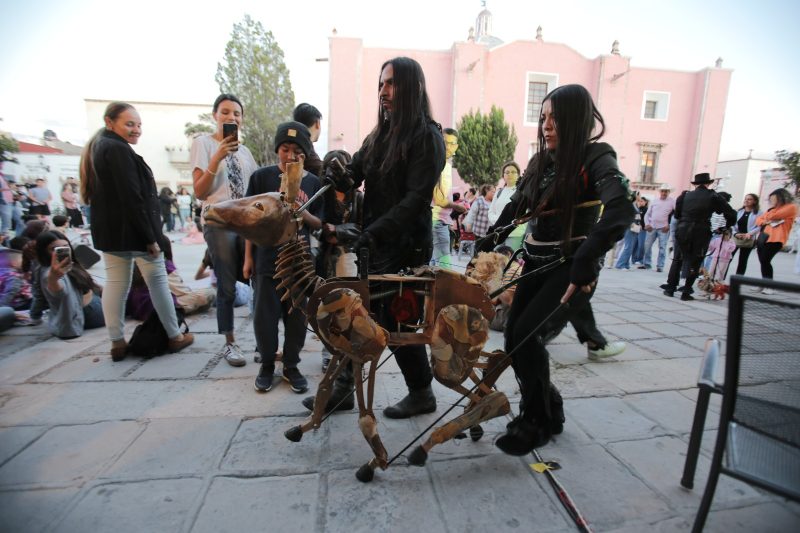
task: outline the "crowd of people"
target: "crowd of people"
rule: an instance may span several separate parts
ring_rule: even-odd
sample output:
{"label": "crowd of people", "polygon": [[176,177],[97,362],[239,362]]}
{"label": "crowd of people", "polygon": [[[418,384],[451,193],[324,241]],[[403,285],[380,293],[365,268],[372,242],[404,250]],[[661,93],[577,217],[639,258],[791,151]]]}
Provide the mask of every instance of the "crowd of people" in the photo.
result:
{"label": "crowd of people", "polygon": [[[613,147],[600,141],[606,125],[588,90],[579,85],[564,85],[550,92],[541,103],[536,152],[524,169],[511,160],[502,165],[497,182],[458,194],[452,190],[452,159],[458,148],[458,131],[439,125],[432,116],[423,71],[415,60],[401,56],[385,62],[378,73],[377,123],[354,155],[338,149],[320,158],[313,147],[320,134],[321,113],[311,104],[298,105],[292,119],[277,126],[273,147],[278,163],[261,168],[230,126],[243,127],[246,108],[234,94],[221,94],[211,105],[215,131],[195,137],[191,150],[193,193],[184,188],[158,190],[149,165],[132,149],[142,134],[142,119],[131,104],[113,101],[104,112],[104,125],[85,146],[80,165],[80,196],[69,183],[62,190],[66,225],[83,226],[80,201],[91,207],[92,246],[103,253],[106,276],[102,287],[93,279],[69,236],[38,219],[28,223],[11,248],[0,253],[0,322],[19,318],[14,314],[27,309],[29,320],[41,320],[45,308],[51,333],[63,338],[79,336],[87,328],[106,327],[113,362],[130,354],[123,327],[126,314],[141,319],[156,315],[168,337],[168,351],[177,352],[192,344],[195,338],[180,328],[177,309],[206,308],[214,301],[223,357],[233,367],[248,363],[236,339],[233,308],[242,303],[241,286],[251,307],[259,370],[253,386],[259,393],[269,392],[282,377],[296,394],[308,391],[308,381],[298,367],[307,332],[307,319],[298,306],[282,300],[284,290],[276,279],[277,248],[258,245],[227,229],[207,225],[192,216],[193,196],[206,206],[279,190],[288,164],[303,162],[297,206],[315,197],[327,179],[335,183],[302,212],[301,234],[312,250],[321,277],[356,275],[356,250],[369,249],[367,272],[386,275],[422,265],[449,265],[455,247],[472,240],[479,252],[497,251],[506,260],[517,261],[507,273],[518,285],[500,294],[495,303],[503,314],[493,326],[502,331],[522,395],[520,411],[495,443],[503,452],[523,456],[562,431],[565,420],[561,395],[551,382],[547,343],[570,321],[593,359],[612,356],[624,349],[624,343],[607,342],[595,323],[591,306],[604,256],[620,242],[616,268],[665,269],[670,234],[674,235],[674,250],[664,294],[672,297],[684,272],[683,299],[691,299],[692,285],[709,250],[715,270],[726,270],[736,250],[740,255],[737,273],[744,273],[750,251],[756,247],[764,278],[772,278],[771,260],[786,241],[797,211],[789,192],[781,188],[769,195],[770,209],[760,213],[758,198],[750,194],[737,214],[722,194],[712,191],[709,174],[698,174],[692,182],[697,188],[672,199],[669,186],[662,186],[656,199],[634,194],[619,167]],[[427,351],[423,345],[405,345],[394,351],[408,391],[404,398],[383,410],[388,418],[406,418],[435,411],[437,403]],[[172,260],[170,242],[163,233],[176,230],[176,218],[192,239],[207,244],[207,255],[197,277],[210,265],[216,281],[214,289],[190,298]],[[381,296],[370,303],[379,325],[394,332],[408,328],[396,316],[392,296]],[[345,371],[338,376],[326,410],[352,408],[353,372]],[[30,196],[32,213],[48,218],[49,191],[33,188]],[[391,293],[377,281],[369,289],[376,295]],[[658,240],[658,257],[653,261],[651,249]],[[277,332],[281,320],[284,332],[282,346]],[[312,410],[313,397],[302,403]],[[280,358],[283,373],[275,373]],[[323,353],[323,370],[330,355]]]}

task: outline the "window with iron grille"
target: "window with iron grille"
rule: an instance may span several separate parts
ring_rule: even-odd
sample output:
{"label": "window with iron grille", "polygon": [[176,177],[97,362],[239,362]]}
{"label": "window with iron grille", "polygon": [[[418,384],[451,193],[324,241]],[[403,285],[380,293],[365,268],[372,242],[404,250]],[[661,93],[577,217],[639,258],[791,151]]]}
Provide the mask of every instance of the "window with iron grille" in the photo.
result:
{"label": "window with iron grille", "polygon": [[641,158],[639,178],[640,183],[649,184],[655,183],[654,182],[657,160],[657,152],[653,151],[643,150],[641,154]]}
{"label": "window with iron grille", "polygon": [[644,118],[651,119],[655,119],[657,115],[656,116],[657,106],[657,101],[652,100],[648,100],[645,104]]}
{"label": "window with iron grille", "polygon": [[526,121],[530,123],[538,123],[542,102],[548,91],[548,82],[529,81],[528,86],[527,109],[527,116]]}

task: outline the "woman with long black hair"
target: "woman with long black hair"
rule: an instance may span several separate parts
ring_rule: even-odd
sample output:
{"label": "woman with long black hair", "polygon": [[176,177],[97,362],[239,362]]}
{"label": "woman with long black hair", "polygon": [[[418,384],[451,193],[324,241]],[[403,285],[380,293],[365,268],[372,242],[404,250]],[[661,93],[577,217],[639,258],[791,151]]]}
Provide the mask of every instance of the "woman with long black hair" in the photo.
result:
{"label": "woman with long black hair", "polygon": [[500,228],[529,212],[532,216],[531,232],[525,240],[525,265],[522,276],[539,268],[540,274],[523,277],[516,290],[505,334],[505,350],[510,354],[522,395],[519,414],[496,441],[496,445],[507,454],[523,455],[548,442],[552,435],[562,432],[564,419],[561,397],[550,381],[548,353],[543,340],[550,330],[562,327],[569,315],[561,303],[575,306],[584,305],[593,294],[600,269],[600,259],[619,239],[633,220],[635,213],[627,179],[618,169],[615,152],[609,144],[595,142],[604,134],[604,123],[587,90],[579,85],[565,85],[549,93],[542,103],[538,132],[538,151],[530,161],[516,192],[494,226]]}

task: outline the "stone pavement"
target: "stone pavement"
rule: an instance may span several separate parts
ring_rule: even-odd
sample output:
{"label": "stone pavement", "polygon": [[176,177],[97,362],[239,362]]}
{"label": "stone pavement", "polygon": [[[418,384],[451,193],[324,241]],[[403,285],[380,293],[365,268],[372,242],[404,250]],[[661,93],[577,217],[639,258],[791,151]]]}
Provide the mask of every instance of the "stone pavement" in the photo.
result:
{"label": "stone pavement", "polygon": [[[491,443],[507,420],[485,423],[486,436],[476,444],[465,438],[433,449],[426,467],[408,466],[403,458],[368,484],[358,483],[353,473],[371,456],[351,412],[333,415],[320,430],[306,434],[300,443],[287,442],[282,433],[307,415],[299,400],[283,382],[266,395],[252,390],[258,367],[252,361],[254,342],[247,309],[236,310],[237,335],[249,361],[246,367],[232,368],[220,356],[222,342],[213,313],[189,318],[197,343],[183,353],[145,360],[133,357],[112,364],[104,329],[91,331],[79,339],[63,341],[49,337],[42,328],[14,328],[0,337],[0,531],[114,532],[165,531],[195,532],[244,531],[537,531],[556,532],[577,530],[543,475],[529,469],[532,459],[504,456]],[[629,347],[620,357],[600,363],[589,362],[569,328],[551,344],[553,379],[565,396],[566,431],[540,450],[544,458],[561,464],[556,474],[594,530],[623,533],[689,530],[704,487],[720,402],[712,402],[694,492],[679,486],[696,397],[695,383],[703,344],[708,336],[725,336],[727,302],[683,302],[661,296],[662,273],[605,269],[594,302],[597,320],[610,339],[624,339]],[[733,532],[797,531],[800,527],[800,507],[722,475],[706,531]],[[381,435],[392,456],[435,419],[436,414],[405,421],[386,420],[379,411],[405,394],[402,376],[393,360],[379,371],[375,401]],[[315,385],[320,377],[320,343],[309,334],[301,368]],[[185,277],[192,276],[203,247],[176,246],[176,260]],[[516,410],[520,392],[510,370],[498,382]],[[791,268],[795,255],[777,255],[777,278],[798,281]],[[436,384],[440,413],[458,397]],[[494,333],[489,348],[501,346],[502,336]],[[750,261],[751,274],[757,273],[757,261]]]}

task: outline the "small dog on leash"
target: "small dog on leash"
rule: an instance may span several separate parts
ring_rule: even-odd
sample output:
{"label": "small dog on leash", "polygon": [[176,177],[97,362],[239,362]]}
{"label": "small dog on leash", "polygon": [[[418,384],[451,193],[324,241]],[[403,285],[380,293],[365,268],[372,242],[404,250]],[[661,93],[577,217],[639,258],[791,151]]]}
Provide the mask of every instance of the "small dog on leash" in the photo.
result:
{"label": "small dog on leash", "polygon": [[698,284],[698,288],[704,292],[704,296],[708,299],[721,300],[725,300],[725,295],[729,293],[730,287],[724,283],[716,280],[710,275],[706,269],[700,269],[701,278]]}

